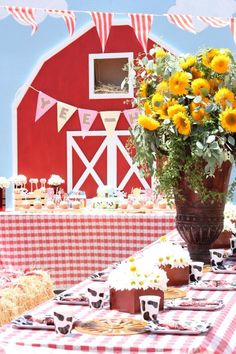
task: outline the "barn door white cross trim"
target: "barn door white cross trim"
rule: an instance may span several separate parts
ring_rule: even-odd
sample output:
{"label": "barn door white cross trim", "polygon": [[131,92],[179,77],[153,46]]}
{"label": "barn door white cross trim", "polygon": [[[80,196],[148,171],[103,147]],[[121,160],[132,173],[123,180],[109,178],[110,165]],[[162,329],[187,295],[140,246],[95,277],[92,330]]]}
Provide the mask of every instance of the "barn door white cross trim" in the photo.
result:
{"label": "barn door white cross trim", "polygon": [[[67,131],[67,182],[68,190],[79,190],[89,175],[91,175],[100,187],[104,184],[95,170],[94,167],[104,151],[107,147],[107,184],[118,188],[122,190],[130,179],[133,173],[137,176],[143,188],[148,189],[150,187],[146,180],[140,176],[140,173],[136,165],[132,163],[132,160],[124,146],[120,141],[119,136],[129,136],[130,134],[128,130],[115,130],[112,139],[108,137],[106,131],[88,131],[87,136],[91,137],[104,136],[105,138],[91,160],[89,161],[74,138],[79,137],[86,137],[85,133],[80,131],[77,132],[73,131]],[[130,167],[126,174],[118,186],[117,184],[117,150],[118,148],[126,160]],[[74,167],[73,160],[73,149],[85,165],[86,169],[78,180],[74,186],[73,184],[73,171]]]}

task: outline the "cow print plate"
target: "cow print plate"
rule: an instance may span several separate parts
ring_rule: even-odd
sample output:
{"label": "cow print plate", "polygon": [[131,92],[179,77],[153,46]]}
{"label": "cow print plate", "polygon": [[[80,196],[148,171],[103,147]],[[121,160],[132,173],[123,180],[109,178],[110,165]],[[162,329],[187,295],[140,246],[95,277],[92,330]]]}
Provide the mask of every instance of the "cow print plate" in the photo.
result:
{"label": "cow print plate", "polygon": [[104,271],[100,271],[102,272],[97,272],[91,275],[90,278],[93,281],[98,281],[103,282],[107,281],[108,277],[108,272]]}
{"label": "cow print plate", "polygon": [[34,315],[36,316],[28,315],[18,317],[11,322],[12,323],[14,328],[25,329],[38,329],[49,330],[53,330],[55,329],[53,317],[50,315]]}
{"label": "cow print plate", "polygon": [[163,334],[171,334],[192,335],[197,335],[208,332],[211,328],[211,324],[203,321],[188,321],[172,320],[166,321],[160,320],[162,321],[149,322],[147,326],[146,325],[146,330],[152,332],[152,333]]}
{"label": "cow print plate", "polygon": [[221,273],[225,274],[223,273],[230,274],[236,274],[236,265],[222,265],[224,266],[220,268],[216,267],[212,267],[212,271],[215,273]]}
{"label": "cow print plate", "polygon": [[236,290],[236,282],[229,282],[222,280],[203,280],[189,284],[192,289],[201,290],[217,290],[221,291],[228,290]]}
{"label": "cow print plate", "polygon": [[180,299],[165,301],[165,307],[169,309],[191,310],[199,310],[210,311],[217,310],[223,307],[224,305],[223,301],[221,300],[212,300],[212,301],[205,299],[187,298],[183,298],[185,299]]}
{"label": "cow print plate", "polygon": [[60,304],[73,305],[79,305],[88,306],[89,304],[88,299],[84,294],[68,293],[63,293],[65,294],[58,295],[55,299],[56,303]]}

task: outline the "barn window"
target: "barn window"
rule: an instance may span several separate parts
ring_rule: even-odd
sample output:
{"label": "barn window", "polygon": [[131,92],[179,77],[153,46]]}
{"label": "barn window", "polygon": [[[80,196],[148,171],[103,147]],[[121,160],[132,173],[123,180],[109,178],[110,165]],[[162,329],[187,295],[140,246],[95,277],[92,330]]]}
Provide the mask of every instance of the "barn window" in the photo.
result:
{"label": "barn window", "polygon": [[131,84],[125,81],[125,78],[128,77],[129,64],[133,59],[133,53],[105,53],[101,54],[89,54],[89,98],[92,99],[122,98],[133,98],[133,88]]}

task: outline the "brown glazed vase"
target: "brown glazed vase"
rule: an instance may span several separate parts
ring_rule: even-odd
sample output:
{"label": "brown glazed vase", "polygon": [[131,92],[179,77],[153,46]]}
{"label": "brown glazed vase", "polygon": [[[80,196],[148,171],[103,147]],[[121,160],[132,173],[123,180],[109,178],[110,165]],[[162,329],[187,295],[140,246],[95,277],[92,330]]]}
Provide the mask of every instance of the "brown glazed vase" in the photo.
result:
{"label": "brown glazed vase", "polygon": [[[180,183],[181,192],[184,198],[184,200],[175,195],[176,211],[176,227],[179,233],[186,243],[192,260],[195,261],[201,261],[207,264],[210,262],[209,248],[211,248],[211,244],[217,239],[223,229],[224,219],[224,214],[225,198],[215,201],[202,202],[198,194],[191,190],[184,179],[183,177]],[[222,165],[221,169],[216,170],[214,178],[207,178],[204,183],[205,187],[210,191],[226,193],[228,188],[229,180],[232,166],[230,162],[226,161]]]}

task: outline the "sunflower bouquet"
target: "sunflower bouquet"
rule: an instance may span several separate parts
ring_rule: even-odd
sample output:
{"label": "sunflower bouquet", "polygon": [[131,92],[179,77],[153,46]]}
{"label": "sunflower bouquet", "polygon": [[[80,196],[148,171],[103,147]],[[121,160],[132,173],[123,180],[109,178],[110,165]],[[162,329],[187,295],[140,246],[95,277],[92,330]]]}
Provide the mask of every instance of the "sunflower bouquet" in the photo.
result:
{"label": "sunflower bouquet", "polygon": [[[236,130],[236,62],[230,50],[226,49],[208,49],[200,51],[195,55],[175,56],[154,45],[147,56],[135,58],[132,72],[135,91],[134,105],[138,107],[140,112],[137,123],[131,131],[131,135],[127,147],[134,160],[140,166],[142,174],[154,176],[157,183],[157,187],[160,192],[164,192],[169,201],[178,190],[178,181],[184,175],[190,188],[206,198],[212,197],[204,188],[204,179],[208,177],[214,177],[216,169],[220,169],[224,161],[235,162],[236,152],[235,146]],[[236,183],[234,181],[231,186],[231,192]]]}

